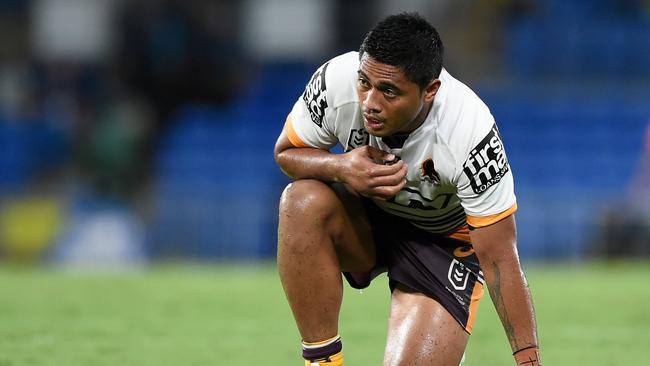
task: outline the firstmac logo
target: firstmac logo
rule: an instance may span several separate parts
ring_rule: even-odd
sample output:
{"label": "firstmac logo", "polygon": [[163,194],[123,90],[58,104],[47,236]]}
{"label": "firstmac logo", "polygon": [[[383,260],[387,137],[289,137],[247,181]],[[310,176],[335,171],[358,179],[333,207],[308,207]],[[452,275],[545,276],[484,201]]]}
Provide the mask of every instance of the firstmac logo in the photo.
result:
{"label": "firstmac logo", "polygon": [[471,151],[469,156],[463,165],[464,171],[470,181],[473,191],[478,194],[483,192],[500,181],[509,170],[509,166],[501,138],[495,124],[486,137]]}
{"label": "firstmac logo", "polygon": [[322,128],[323,121],[325,116],[325,110],[328,106],[326,98],[326,92],[327,88],[325,75],[329,62],[322,66],[314,73],[303,94],[302,98],[310,114],[312,121],[317,125]]}

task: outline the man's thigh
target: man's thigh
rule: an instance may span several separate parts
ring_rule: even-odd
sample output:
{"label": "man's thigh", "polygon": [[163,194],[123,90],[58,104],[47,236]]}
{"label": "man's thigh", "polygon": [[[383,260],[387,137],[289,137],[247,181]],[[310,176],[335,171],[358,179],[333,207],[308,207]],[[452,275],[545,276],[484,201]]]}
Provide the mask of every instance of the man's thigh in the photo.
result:
{"label": "man's thigh", "polygon": [[376,255],[375,245],[369,220],[361,197],[343,184],[338,183],[334,183],[329,186],[339,199],[342,207],[341,213],[338,218],[337,230],[335,230],[333,239],[337,255],[340,265],[342,271],[368,271],[375,265]]}
{"label": "man's thigh", "polygon": [[457,365],[461,359],[470,333],[472,329],[478,303],[483,294],[483,277],[478,260],[470,243],[424,232],[401,220],[372,212],[371,217],[376,244],[385,259],[390,285],[393,292],[386,355],[386,365]]}
{"label": "man's thigh", "polygon": [[291,248],[301,249],[306,248],[306,243],[313,243],[319,246],[335,255],[342,271],[366,271],[373,267],[375,262],[375,249],[369,222],[360,197],[348,189],[342,184],[327,184],[317,180],[305,179],[293,182],[284,190],[280,204],[279,231],[279,244],[285,252],[292,253]]}
{"label": "man's thigh", "polygon": [[468,339],[469,335],[453,316],[439,303],[431,298],[398,284],[392,294],[388,333],[384,359],[384,366],[404,366],[408,365],[431,366],[441,366],[458,365],[461,361]]}

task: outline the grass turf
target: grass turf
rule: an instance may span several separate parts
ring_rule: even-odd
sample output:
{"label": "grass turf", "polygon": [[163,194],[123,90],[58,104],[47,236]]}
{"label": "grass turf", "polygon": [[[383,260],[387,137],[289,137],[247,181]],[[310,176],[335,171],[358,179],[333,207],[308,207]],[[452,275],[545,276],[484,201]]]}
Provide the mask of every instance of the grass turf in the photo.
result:
{"label": "grass turf", "polygon": [[[207,266],[176,265],[156,266],[137,272],[111,273],[84,273],[43,269],[6,267],[0,269],[0,366],[37,365],[230,365],[301,365],[298,335],[273,266],[214,264]],[[581,364],[593,366],[639,364],[647,363],[650,340],[650,316],[647,305],[650,301],[650,262],[628,263],[572,265],[530,265],[527,272],[536,304],[544,363],[548,365],[570,365]],[[341,318],[347,365],[381,365],[389,303],[385,276],[362,293],[347,287]],[[466,365],[513,365],[507,341],[490,301],[487,296],[481,305],[476,326],[468,348]]]}

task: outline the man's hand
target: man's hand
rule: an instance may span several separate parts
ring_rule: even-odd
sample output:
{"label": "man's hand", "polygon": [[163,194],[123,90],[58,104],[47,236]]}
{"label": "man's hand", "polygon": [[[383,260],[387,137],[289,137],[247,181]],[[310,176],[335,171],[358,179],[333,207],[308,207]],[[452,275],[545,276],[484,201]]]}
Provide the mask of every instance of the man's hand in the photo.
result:
{"label": "man's hand", "polygon": [[315,179],[327,182],[337,182],[344,183],[357,193],[364,196],[385,199],[392,197],[400,191],[406,183],[407,165],[394,155],[369,146],[360,147],[344,154],[334,154],[322,149],[305,147],[296,147],[289,140],[284,130],[276,143],[274,153],[275,159],[285,173],[293,179]]}
{"label": "man's hand", "polygon": [[398,160],[397,156],[369,146],[365,146],[353,150],[345,154],[341,155],[342,166],[339,172],[339,180],[347,184],[357,192],[364,196],[386,199],[395,195],[403,188],[406,183],[407,165],[402,161],[392,162]]}

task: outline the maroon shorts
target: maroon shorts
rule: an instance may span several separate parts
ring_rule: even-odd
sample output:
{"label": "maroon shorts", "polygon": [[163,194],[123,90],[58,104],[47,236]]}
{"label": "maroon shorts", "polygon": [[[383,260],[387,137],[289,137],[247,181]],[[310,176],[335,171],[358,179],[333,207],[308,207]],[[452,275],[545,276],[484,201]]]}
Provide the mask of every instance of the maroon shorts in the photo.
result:
{"label": "maroon shorts", "polygon": [[484,292],[483,287],[484,280],[478,259],[470,243],[440,235],[429,233],[413,226],[406,220],[383,211],[370,201],[364,202],[371,225],[377,253],[375,268],[369,273],[343,273],[350,286],[359,289],[366,288],[377,274],[387,272],[391,292],[399,284],[424,294],[441,304],[462,326],[467,332],[471,333],[479,301]]}

